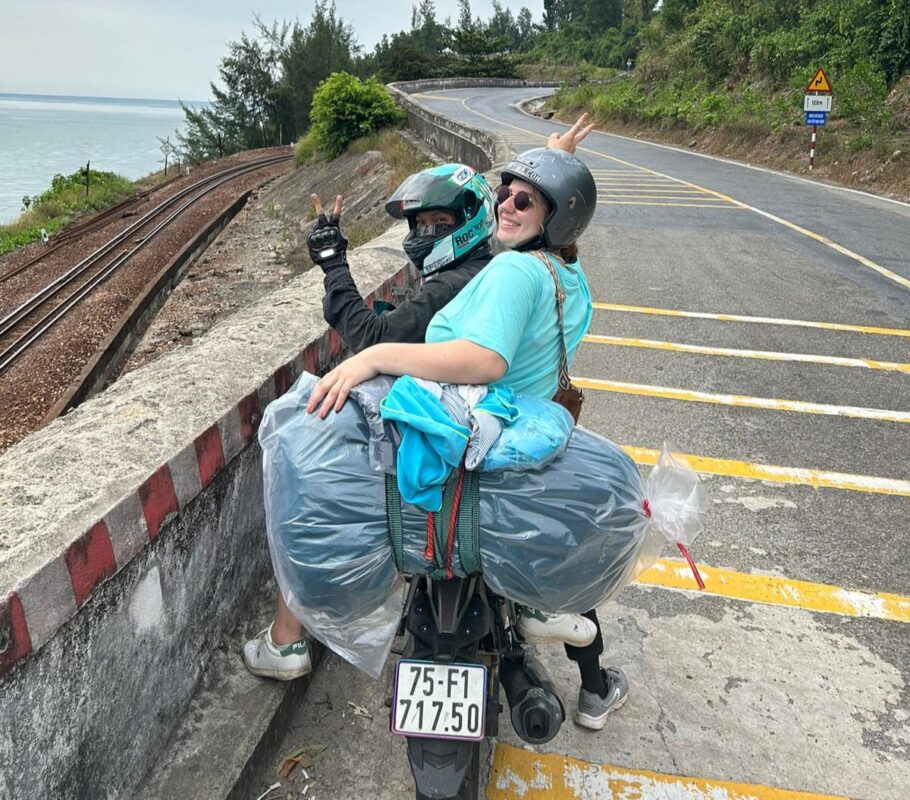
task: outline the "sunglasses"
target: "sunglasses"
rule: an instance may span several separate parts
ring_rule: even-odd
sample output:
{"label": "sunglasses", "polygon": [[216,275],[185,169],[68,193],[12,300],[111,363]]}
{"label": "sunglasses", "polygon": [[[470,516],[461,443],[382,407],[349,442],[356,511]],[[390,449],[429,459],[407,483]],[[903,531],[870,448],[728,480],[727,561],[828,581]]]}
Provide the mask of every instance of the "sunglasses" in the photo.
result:
{"label": "sunglasses", "polygon": [[521,190],[514,192],[508,185],[500,185],[496,191],[496,197],[497,203],[501,204],[507,201],[509,197],[513,197],[514,205],[517,211],[523,211],[534,205],[536,201],[528,192]]}

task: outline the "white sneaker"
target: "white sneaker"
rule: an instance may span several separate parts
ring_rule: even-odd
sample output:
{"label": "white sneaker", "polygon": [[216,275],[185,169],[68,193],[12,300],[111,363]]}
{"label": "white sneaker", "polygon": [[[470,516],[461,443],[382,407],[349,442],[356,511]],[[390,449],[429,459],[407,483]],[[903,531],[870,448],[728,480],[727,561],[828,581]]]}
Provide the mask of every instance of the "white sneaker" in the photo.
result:
{"label": "white sneaker", "polygon": [[518,613],[517,629],[526,640],[541,642],[559,641],[577,647],[581,647],[591,644],[597,636],[597,629],[595,623],[579,614],[548,614],[522,605]]}
{"label": "white sneaker", "polygon": [[243,660],[246,667],[253,675],[287,681],[295,679],[311,672],[312,666],[308,643],[304,637],[287,645],[276,645],[271,637],[271,625],[252,639],[246,642],[243,649]]}

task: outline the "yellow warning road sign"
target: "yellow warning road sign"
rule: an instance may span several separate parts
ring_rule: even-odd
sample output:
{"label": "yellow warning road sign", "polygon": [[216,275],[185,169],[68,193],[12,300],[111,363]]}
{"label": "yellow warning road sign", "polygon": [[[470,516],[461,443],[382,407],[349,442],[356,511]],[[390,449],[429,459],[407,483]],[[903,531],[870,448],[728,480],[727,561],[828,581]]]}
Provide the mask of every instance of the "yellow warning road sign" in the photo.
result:
{"label": "yellow warning road sign", "polygon": [[831,85],[827,76],[823,69],[819,68],[813,77],[806,86],[806,91],[809,92],[832,93],[833,91]]}

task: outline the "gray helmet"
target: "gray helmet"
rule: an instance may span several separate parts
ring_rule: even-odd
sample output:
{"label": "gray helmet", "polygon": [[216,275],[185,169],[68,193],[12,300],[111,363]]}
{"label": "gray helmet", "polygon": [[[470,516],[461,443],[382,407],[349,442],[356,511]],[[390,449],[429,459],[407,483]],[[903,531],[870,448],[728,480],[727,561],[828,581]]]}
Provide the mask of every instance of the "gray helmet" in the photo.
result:
{"label": "gray helmet", "polygon": [[524,243],[517,249],[526,250],[542,246],[554,248],[565,248],[577,241],[592,219],[597,204],[597,190],[592,174],[586,165],[574,156],[558,149],[536,148],[517,155],[506,165],[501,174],[502,183],[508,185],[515,177],[534,186],[548,201],[550,208],[549,214],[544,221],[542,235],[529,242]]}

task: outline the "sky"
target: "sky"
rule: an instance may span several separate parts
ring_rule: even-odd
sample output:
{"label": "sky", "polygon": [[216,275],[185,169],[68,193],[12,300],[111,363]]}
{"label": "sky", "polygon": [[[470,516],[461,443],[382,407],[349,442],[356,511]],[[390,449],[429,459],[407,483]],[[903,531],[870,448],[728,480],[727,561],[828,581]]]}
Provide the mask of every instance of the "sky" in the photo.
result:
{"label": "sky", "polygon": [[[311,20],[314,0],[190,0],[0,0],[0,92],[197,100],[209,99],[209,82],[217,77],[217,68],[228,41],[238,39],[243,31],[251,32],[254,13],[264,21],[299,19],[304,25]],[[383,35],[409,29],[413,0],[336,0],[336,12],[353,27],[359,43],[369,52]],[[536,22],[541,19],[544,0],[501,0],[502,5],[517,15],[523,5],[529,8]],[[448,16],[457,19],[458,8],[456,0],[436,0],[437,17],[441,22]],[[491,12],[490,0],[471,0],[472,14],[487,19]]]}

